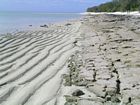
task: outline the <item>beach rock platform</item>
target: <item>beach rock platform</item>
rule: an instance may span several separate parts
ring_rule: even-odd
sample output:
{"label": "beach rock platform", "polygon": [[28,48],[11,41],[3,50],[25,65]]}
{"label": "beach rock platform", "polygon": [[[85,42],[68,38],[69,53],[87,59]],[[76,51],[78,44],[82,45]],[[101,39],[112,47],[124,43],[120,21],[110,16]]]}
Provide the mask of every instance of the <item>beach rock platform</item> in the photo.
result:
{"label": "beach rock platform", "polygon": [[[79,96],[76,101],[72,102],[68,102],[71,103],[65,105],[139,105],[140,103],[140,20],[139,22],[140,17],[135,16],[117,15],[93,15],[88,16],[82,20],[82,24],[80,28],[80,36],[77,40],[76,46],[78,46],[82,49],[70,58],[69,65],[69,70],[70,70],[68,75],[70,79],[65,83],[67,86],[71,85],[71,90],[75,90],[73,87],[80,89],[85,93],[84,96]],[[74,96],[68,95],[72,98]]]}
{"label": "beach rock platform", "polygon": [[0,37],[0,105],[140,105],[140,17],[138,16],[106,14],[98,14],[96,15],[88,15],[79,20],[71,21],[64,23],[55,24],[46,28],[42,30],[22,31],[20,32],[2,35]]}

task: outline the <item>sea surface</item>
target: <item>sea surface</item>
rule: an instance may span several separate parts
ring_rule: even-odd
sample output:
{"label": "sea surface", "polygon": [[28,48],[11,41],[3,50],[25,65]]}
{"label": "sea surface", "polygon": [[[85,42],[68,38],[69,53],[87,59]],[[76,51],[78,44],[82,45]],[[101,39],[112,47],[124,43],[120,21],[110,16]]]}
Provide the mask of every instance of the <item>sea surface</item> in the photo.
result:
{"label": "sea surface", "polygon": [[[81,17],[82,16],[78,13],[53,13],[37,12],[19,12],[11,11],[13,12],[5,11],[1,11],[0,14],[0,34],[5,33],[13,32],[18,31],[25,30],[31,28],[36,28],[40,27],[40,25],[48,24],[57,22],[61,22],[67,20],[76,19]],[[28,26],[31,25],[32,25],[32,27]]]}

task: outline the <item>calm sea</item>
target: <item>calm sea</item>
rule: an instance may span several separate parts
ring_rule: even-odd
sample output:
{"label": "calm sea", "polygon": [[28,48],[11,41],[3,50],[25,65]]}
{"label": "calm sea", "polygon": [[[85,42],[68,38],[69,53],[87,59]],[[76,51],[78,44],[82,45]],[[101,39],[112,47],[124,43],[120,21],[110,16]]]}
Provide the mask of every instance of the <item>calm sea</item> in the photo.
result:
{"label": "calm sea", "polygon": [[27,29],[32,27],[30,27],[29,26],[29,25],[33,25],[32,26],[33,29],[33,27],[36,28],[41,26],[39,25],[42,25],[50,23],[59,22],[72,19],[80,18],[81,15],[77,13],[53,13],[37,12],[0,12],[0,33],[4,33],[13,32],[17,30],[25,30]]}

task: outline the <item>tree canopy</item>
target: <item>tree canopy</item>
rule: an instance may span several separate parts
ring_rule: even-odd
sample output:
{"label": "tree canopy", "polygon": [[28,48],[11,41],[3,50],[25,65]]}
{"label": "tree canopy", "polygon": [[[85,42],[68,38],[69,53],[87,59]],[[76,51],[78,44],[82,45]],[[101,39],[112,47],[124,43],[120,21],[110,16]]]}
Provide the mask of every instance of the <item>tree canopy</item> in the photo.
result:
{"label": "tree canopy", "polygon": [[113,1],[102,4],[101,5],[92,7],[87,9],[87,12],[110,12],[123,11],[121,12],[128,11],[140,11],[140,0],[111,0]]}

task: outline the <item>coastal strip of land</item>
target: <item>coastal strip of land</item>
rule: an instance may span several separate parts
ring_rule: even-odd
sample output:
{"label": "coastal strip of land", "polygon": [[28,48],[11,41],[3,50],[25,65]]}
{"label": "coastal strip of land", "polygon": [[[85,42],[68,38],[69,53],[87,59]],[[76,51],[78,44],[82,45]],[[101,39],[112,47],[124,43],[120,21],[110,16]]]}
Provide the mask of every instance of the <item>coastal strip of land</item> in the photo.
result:
{"label": "coastal strip of land", "polygon": [[140,16],[126,15],[104,14],[97,14],[95,15],[88,15],[81,19],[60,24],[55,24],[46,28],[42,26],[43,30],[22,31],[12,34],[1,35],[0,38],[0,105],[139,105],[140,103],[140,60]]}

